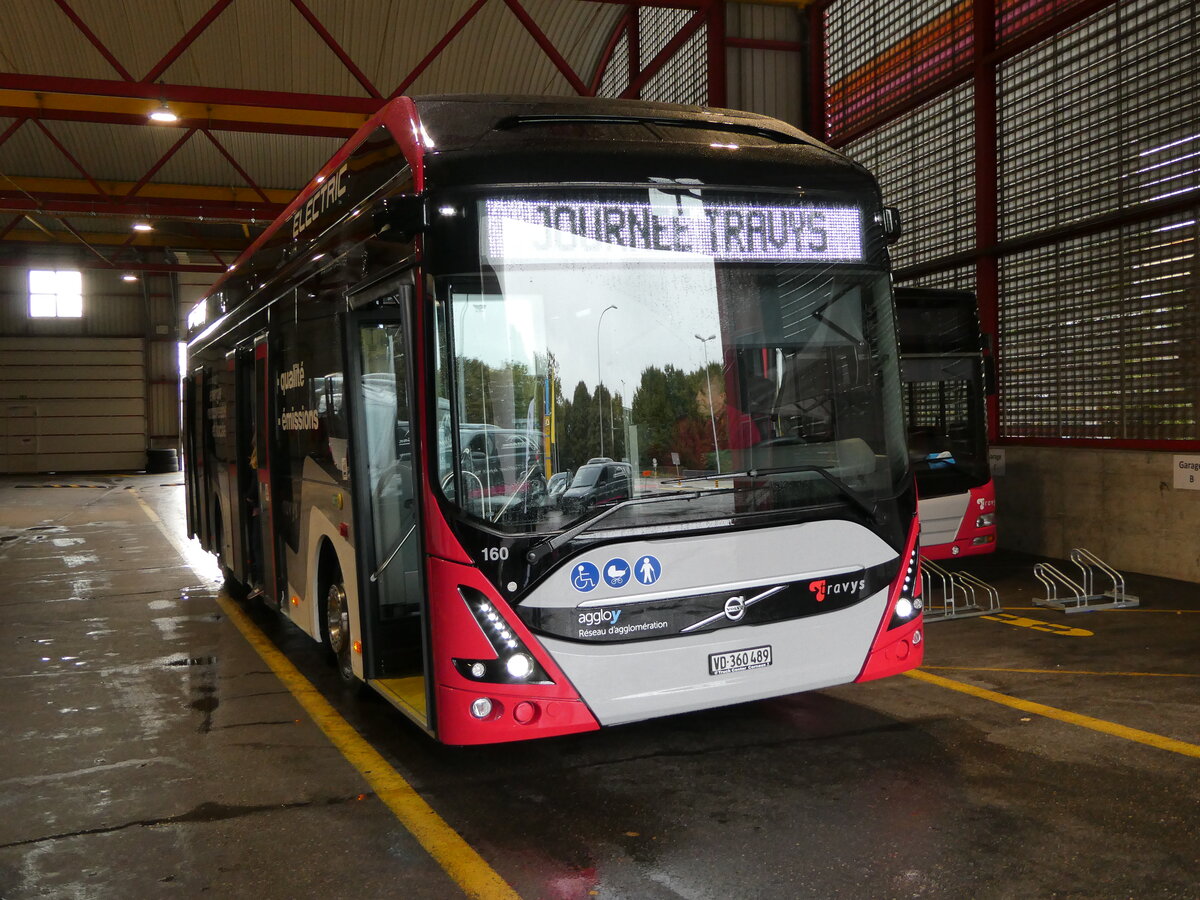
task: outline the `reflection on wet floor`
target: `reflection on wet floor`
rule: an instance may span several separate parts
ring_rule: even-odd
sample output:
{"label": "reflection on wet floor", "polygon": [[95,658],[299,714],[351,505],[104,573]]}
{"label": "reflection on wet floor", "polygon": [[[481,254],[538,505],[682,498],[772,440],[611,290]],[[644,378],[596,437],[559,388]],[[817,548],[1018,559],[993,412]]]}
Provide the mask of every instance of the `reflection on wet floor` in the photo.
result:
{"label": "reflection on wet floor", "polygon": [[[347,695],[320,648],[275,614],[251,603],[242,608],[348,721],[523,897],[832,897],[1194,897],[1200,850],[1194,828],[1200,805],[1193,759],[902,677],[648,722],[540,743],[461,749],[438,746],[379,698]],[[109,492],[23,489],[0,478],[0,563],[7,589],[0,597],[0,723],[5,763],[0,776],[0,898],[142,897],[169,890],[181,896],[402,896],[419,900],[460,895],[451,881],[318,729],[216,605],[220,579],[213,560],[182,535],[182,490],[145,475]],[[1200,586],[1129,575],[1142,607],[1070,616],[1032,606],[1031,560],[1001,555],[977,568],[1004,596],[1004,614],[929,625],[927,668],[988,689],[1200,745]],[[67,554],[96,557],[71,566]]]}

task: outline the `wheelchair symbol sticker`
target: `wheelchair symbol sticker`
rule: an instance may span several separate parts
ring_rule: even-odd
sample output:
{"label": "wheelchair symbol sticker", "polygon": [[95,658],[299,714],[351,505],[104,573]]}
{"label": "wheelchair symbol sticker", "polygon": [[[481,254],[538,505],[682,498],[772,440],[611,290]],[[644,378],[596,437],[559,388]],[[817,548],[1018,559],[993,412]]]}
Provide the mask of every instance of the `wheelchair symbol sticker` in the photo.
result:
{"label": "wheelchair symbol sticker", "polygon": [[644,585],[652,585],[660,578],[662,570],[660,562],[656,557],[649,555],[644,555],[636,561],[633,568],[634,575],[639,582]]}
{"label": "wheelchair symbol sticker", "polygon": [[581,562],[574,566],[571,578],[573,587],[578,591],[583,593],[590,592],[598,586],[600,575],[598,568],[591,562]]}
{"label": "wheelchair symbol sticker", "polygon": [[607,561],[603,572],[605,583],[612,588],[620,588],[629,583],[630,569],[628,563],[623,559],[619,558],[615,558]]}

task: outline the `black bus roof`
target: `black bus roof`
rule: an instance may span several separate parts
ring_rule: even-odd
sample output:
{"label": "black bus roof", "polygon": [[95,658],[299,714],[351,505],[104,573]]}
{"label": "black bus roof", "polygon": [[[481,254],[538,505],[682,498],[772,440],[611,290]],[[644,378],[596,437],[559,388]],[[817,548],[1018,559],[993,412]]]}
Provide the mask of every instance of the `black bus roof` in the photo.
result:
{"label": "black bus roof", "polygon": [[[665,182],[684,187],[708,185],[773,188],[798,192],[845,192],[868,204],[879,205],[879,189],[867,170],[786,122],[756,113],[635,100],[577,97],[463,95],[395,97],[364,123],[214,285],[204,300],[228,290],[236,304],[250,296],[256,283],[280,260],[274,252],[265,266],[256,266],[255,255],[268,244],[278,252],[283,244],[307,244],[326,224],[362,207],[379,185],[347,177],[350,187],[332,200],[331,181],[337,181],[351,157],[368,155],[364,150],[385,144],[395,156],[397,149],[412,172],[415,193],[457,186],[627,184],[663,187]],[[316,225],[310,230],[293,228],[288,241],[287,225],[301,215]],[[391,164],[398,173],[404,166],[397,158]]]}

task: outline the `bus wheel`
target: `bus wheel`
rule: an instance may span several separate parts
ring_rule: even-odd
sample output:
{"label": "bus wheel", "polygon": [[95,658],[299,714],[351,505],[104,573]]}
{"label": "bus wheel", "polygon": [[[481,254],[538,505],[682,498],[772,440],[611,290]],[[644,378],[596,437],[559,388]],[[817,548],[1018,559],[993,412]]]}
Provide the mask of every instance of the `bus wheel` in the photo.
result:
{"label": "bus wheel", "polygon": [[331,584],[326,595],[325,610],[325,620],[328,645],[336,660],[342,680],[350,684],[354,679],[351,657],[351,632],[348,599],[342,582],[338,580]]}

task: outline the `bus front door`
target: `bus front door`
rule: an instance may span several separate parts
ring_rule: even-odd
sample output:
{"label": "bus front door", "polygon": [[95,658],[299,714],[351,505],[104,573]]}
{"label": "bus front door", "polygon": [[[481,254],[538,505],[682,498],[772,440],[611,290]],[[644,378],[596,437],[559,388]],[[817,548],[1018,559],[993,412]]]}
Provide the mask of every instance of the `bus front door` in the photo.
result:
{"label": "bus front door", "polygon": [[[414,448],[415,424],[411,402],[415,394],[406,310],[412,287],[399,284],[375,298],[374,308],[351,315],[347,330],[352,371],[355,448],[355,502],[359,539],[360,628],[363,634],[364,673],[369,682],[393,704],[427,728],[431,728],[427,671],[427,636],[419,503],[419,455]],[[363,298],[355,298],[361,311]]]}

